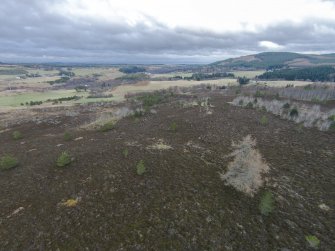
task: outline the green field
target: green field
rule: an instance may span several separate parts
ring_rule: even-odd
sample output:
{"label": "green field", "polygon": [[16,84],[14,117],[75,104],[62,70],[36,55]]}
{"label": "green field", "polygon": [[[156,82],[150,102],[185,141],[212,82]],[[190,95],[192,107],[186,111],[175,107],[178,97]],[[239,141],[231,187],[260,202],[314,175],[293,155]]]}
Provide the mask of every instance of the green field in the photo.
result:
{"label": "green field", "polygon": [[4,94],[0,94],[0,106],[7,107],[7,106],[11,107],[15,107],[20,106],[21,102],[22,103],[33,101],[45,101],[49,99],[55,99],[59,98],[72,96],[77,95],[84,95],[80,93],[79,94],[74,90],[58,90],[56,91],[36,92],[32,92],[13,94],[6,95]]}

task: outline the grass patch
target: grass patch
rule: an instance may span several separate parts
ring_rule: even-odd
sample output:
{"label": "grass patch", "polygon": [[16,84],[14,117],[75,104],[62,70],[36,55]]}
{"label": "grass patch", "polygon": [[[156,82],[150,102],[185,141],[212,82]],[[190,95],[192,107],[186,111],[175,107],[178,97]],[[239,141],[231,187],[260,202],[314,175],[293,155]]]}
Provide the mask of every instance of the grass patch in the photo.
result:
{"label": "grass patch", "polygon": [[265,192],[261,199],[261,201],[259,205],[260,213],[266,216],[267,216],[273,211],[274,207],[274,200],[273,195],[270,191],[266,191],[268,192]]}
{"label": "grass patch", "polygon": [[142,175],[146,172],[146,168],[143,160],[140,160],[137,165],[136,167],[136,171],[138,175]]}
{"label": "grass patch", "polygon": [[314,248],[318,248],[319,244],[320,246],[320,241],[316,236],[312,235],[307,235],[309,236],[305,236],[306,241],[307,241],[310,246],[310,247]]}
{"label": "grass patch", "polygon": [[60,156],[58,158],[56,162],[57,167],[64,167],[68,165],[72,162],[71,157],[67,152],[62,152]]}
{"label": "grass patch", "polygon": [[12,135],[12,137],[14,140],[18,140],[23,138],[23,137],[22,133],[18,131],[14,131]]}
{"label": "grass patch", "polygon": [[19,163],[17,159],[9,155],[6,155],[0,158],[0,168],[1,172],[2,170],[6,170],[16,167],[18,164]]}
{"label": "grass patch", "polygon": [[17,106],[21,106],[21,103],[26,104],[28,101],[28,103],[33,100],[36,100],[44,102],[48,100],[49,99],[56,99],[64,97],[69,97],[69,95],[74,95],[77,93],[73,90],[50,90],[52,91],[38,92],[27,92],[15,94],[7,95],[8,96],[0,95],[0,106],[10,106],[14,107]]}

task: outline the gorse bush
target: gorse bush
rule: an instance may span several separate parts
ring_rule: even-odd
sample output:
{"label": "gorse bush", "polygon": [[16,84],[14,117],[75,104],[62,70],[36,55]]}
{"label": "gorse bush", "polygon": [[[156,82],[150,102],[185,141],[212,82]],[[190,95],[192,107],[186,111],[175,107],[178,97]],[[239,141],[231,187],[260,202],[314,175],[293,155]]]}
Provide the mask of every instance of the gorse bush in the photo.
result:
{"label": "gorse bush", "polygon": [[262,159],[261,154],[255,148],[256,144],[256,140],[249,135],[248,135],[239,142],[237,143],[231,143],[234,150],[229,156],[234,157],[234,160],[228,164],[227,171],[224,173],[220,173],[220,178],[224,181],[226,185],[232,186],[239,191],[243,192],[252,197],[263,184],[263,175],[269,171],[269,167]]}
{"label": "gorse bush", "polygon": [[10,155],[6,155],[0,158],[0,170],[6,170],[16,167],[18,164],[19,163],[17,159]]}
{"label": "gorse bush", "polygon": [[273,211],[274,207],[274,201],[273,194],[271,192],[267,191],[268,192],[265,192],[261,199],[261,201],[259,207],[261,214],[267,216]]}
{"label": "gorse bush", "polygon": [[140,160],[137,165],[136,167],[136,171],[138,175],[142,175],[146,172],[146,168],[143,160]]}
{"label": "gorse bush", "polygon": [[16,140],[22,139],[23,137],[22,133],[18,131],[14,131],[12,135],[13,139]]}
{"label": "gorse bush", "polygon": [[309,235],[305,236],[305,238],[308,243],[310,247],[314,248],[318,248],[319,244],[320,246],[320,241],[316,236],[312,235]]}
{"label": "gorse bush", "polygon": [[115,121],[109,121],[100,126],[99,131],[104,132],[110,131],[111,130],[115,128]]}
{"label": "gorse bush", "polygon": [[64,167],[68,165],[72,162],[71,156],[66,152],[62,152],[60,156],[58,158],[56,162],[57,167]]}

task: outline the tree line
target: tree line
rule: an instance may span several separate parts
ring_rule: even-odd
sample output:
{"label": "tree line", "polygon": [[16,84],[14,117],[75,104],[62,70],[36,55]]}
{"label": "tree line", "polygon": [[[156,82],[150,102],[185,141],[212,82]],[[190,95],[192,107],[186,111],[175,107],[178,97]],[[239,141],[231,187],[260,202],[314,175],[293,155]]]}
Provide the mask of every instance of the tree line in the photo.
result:
{"label": "tree line", "polygon": [[318,66],[314,67],[307,67],[298,69],[282,69],[270,71],[268,71],[257,77],[260,79],[274,79],[295,80],[302,80],[319,81],[324,82],[328,81],[333,82],[335,81],[335,68],[331,66]]}

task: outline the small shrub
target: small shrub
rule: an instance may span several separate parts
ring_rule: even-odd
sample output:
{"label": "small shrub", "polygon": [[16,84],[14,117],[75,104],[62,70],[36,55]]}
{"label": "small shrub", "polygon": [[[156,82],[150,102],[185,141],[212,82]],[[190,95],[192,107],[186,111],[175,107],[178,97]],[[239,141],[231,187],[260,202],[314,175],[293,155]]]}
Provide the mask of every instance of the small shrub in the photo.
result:
{"label": "small shrub", "polygon": [[328,117],[328,120],[333,121],[335,121],[335,115],[332,115]]}
{"label": "small shrub", "polygon": [[22,133],[18,131],[14,131],[12,135],[13,139],[16,140],[22,139],[23,137]]}
{"label": "small shrub", "polygon": [[329,130],[333,130],[331,131],[335,130],[335,122],[332,122],[329,127]]}
{"label": "small shrub", "polygon": [[139,118],[143,116],[144,114],[145,113],[141,110],[135,110],[134,114],[133,112],[133,117],[135,118]]}
{"label": "small shrub", "polygon": [[268,120],[266,116],[264,115],[262,116],[260,121],[261,125],[267,125],[268,124]]}
{"label": "small shrub", "polygon": [[243,100],[241,100],[243,99],[239,100],[238,104],[241,106],[243,106]]}
{"label": "small shrub", "polygon": [[265,95],[265,93],[261,91],[257,90],[254,96],[257,97],[264,97]]}
{"label": "small shrub", "polygon": [[99,131],[104,132],[110,131],[111,130],[115,128],[115,123],[114,121],[110,121],[108,122],[107,122],[100,127],[99,130]]}
{"label": "small shrub", "polygon": [[310,246],[310,247],[314,248],[318,248],[319,244],[320,246],[320,241],[316,236],[312,235],[307,235],[309,236],[305,236],[306,241],[307,241]]}
{"label": "small shrub", "polygon": [[73,137],[70,133],[71,132],[65,132],[63,136],[64,140],[66,141],[70,141],[74,138]]}
{"label": "small shrub", "polygon": [[172,122],[170,125],[170,130],[174,132],[176,132],[177,128],[177,126],[176,122]]}
{"label": "small shrub", "polygon": [[60,156],[58,158],[56,162],[56,165],[59,167],[63,167],[68,165],[72,162],[71,157],[67,152],[62,152]]}
{"label": "small shrub", "polygon": [[297,109],[295,108],[291,109],[291,110],[289,114],[291,117],[297,117],[299,114]]}
{"label": "small shrub", "polygon": [[267,191],[268,192],[265,192],[261,199],[261,201],[259,207],[261,214],[267,216],[273,211],[274,207],[274,201],[273,194],[271,192]]}
{"label": "small shrub", "polygon": [[252,109],[253,107],[253,103],[252,102],[248,102],[248,105],[247,103],[246,108]]}
{"label": "small shrub", "polygon": [[289,103],[285,103],[282,108],[286,110],[290,108],[290,104]]}
{"label": "small shrub", "polygon": [[127,158],[129,153],[127,148],[125,149],[124,149],[122,153],[125,158]]}
{"label": "small shrub", "polygon": [[0,158],[0,170],[6,170],[16,167],[18,164],[19,163],[17,159],[9,155],[6,155]]}
{"label": "small shrub", "polygon": [[136,167],[138,176],[139,175],[143,175],[146,171],[146,168],[143,160],[140,160],[137,165]]}

